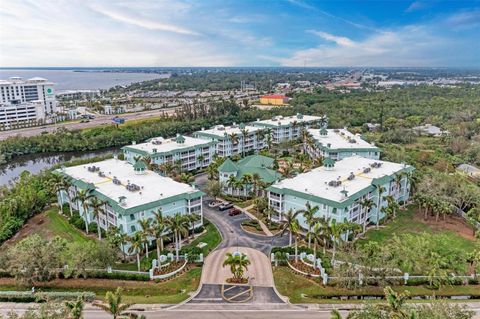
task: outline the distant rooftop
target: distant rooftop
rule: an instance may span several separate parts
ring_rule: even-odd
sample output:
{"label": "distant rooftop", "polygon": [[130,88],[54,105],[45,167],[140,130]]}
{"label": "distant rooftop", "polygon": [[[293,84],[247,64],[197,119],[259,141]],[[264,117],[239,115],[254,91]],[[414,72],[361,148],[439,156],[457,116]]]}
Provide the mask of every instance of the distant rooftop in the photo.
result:
{"label": "distant rooftop", "polygon": [[53,84],[53,83],[48,81],[47,79],[39,77],[35,77],[25,80],[23,78],[19,77],[11,77],[7,80],[0,80],[0,85],[22,84],[27,83],[38,84],[36,83],[49,84]]}
{"label": "distant rooftop", "polygon": [[[360,156],[352,156],[334,163],[333,169],[326,167],[320,167],[306,173],[300,174],[292,178],[282,180],[272,186],[272,190],[279,189],[291,190],[340,203],[344,201],[350,196],[367,188],[371,187],[374,181],[385,177],[392,176],[396,173],[405,170],[411,170],[414,168],[407,165],[377,160],[368,159]],[[341,192],[346,190],[347,197]]]}
{"label": "distant rooftop", "polygon": [[169,138],[155,137],[144,143],[136,144],[129,145],[122,148],[127,150],[138,151],[141,153],[145,153],[149,155],[153,155],[158,154],[179,150],[202,145],[206,147],[212,142],[202,139],[185,136],[180,135],[180,136]]}
{"label": "distant rooftop", "polygon": [[286,117],[282,116],[277,116],[271,119],[267,120],[256,120],[258,121],[252,123],[252,125],[264,126],[283,126],[290,125],[295,122],[300,123],[318,121],[323,118],[319,116],[315,116],[298,114],[297,115],[289,116]]}
{"label": "distant rooftop", "polygon": [[[134,170],[134,166],[125,161],[114,159],[110,159],[104,161],[64,168],[61,172],[71,177],[76,180],[95,187],[95,191],[109,198],[118,204],[120,203],[120,197],[124,197],[125,201],[124,205],[119,205],[125,209],[133,208],[153,202],[167,199],[177,195],[198,193],[198,190],[189,185],[177,182],[170,178],[161,176],[154,172],[146,170],[141,174],[137,174]],[[126,186],[130,185],[130,191]]]}
{"label": "distant rooftop", "polygon": [[284,99],[288,97],[284,95],[275,94],[271,94],[273,95],[267,95],[261,96],[261,98],[276,99]]}
{"label": "distant rooftop", "polygon": [[[308,129],[308,131],[316,141],[317,143],[321,143],[323,147],[327,147],[330,149],[378,149],[377,147],[363,140],[360,135],[356,135],[350,132],[346,129]],[[331,146],[327,146],[328,143]],[[321,135],[324,134],[326,133],[326,135]]]}

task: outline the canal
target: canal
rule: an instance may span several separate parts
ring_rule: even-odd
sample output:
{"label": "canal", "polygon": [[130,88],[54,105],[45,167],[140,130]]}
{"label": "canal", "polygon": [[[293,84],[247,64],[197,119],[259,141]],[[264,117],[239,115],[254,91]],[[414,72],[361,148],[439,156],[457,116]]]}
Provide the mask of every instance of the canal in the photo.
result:
{"label": "canal", "polygon": [[76,152],[53,153],[45,154],[34,154],[17,157],[6,164],[0,166],[0,186],[8,185],[9,183],[14,181],[24,171],[28,171],[32,174],[37,174],[41,171],[52,167],[57,164],[67,162],[71,160],[93,158],[99,156],[103,156],[115,153],[120,150],[116,148],[110,148],[108,149],[103,149],[94,151]]}

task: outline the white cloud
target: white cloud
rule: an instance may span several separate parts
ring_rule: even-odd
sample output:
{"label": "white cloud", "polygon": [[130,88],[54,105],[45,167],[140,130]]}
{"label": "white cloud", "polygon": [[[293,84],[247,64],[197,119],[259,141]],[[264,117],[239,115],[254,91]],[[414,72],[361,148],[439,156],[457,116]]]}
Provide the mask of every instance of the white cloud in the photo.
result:
{"label": "white cloud", "polygon": [[379,33],[375,33],[360,41],[353,41],[347,38],[333,35],[323,32],[316,31],[315,34],[329,41],[333,41],[336,44],[328,45],[324,44],[311,48],[294,52],[290,57],[284,58],[271,58],[276,61],[285,66],[302,66],[306,64],[308,66],[437,66],[443,63],[442,59],[446,52],[446,47],[452,44],[437,36],[430,35],[430,29],[420,26],[409,26],[393,31],[386,31]]}
{"label": "white cloud", "polygon": [[311,33],[320,37],[326,40],[334,42],[338,45],[341,46],[353,47],[355,44],[353,41],[346,37],[336,36],[322,31],[312,30],[307,30],[307,32]]}
{"label": "white cloud", "polygon": [[114,9],[110,8],[106,8],[102,6],[98,5],[93,5],[89,7],[98,13],[99,13],[117,21],[133,25],[144,28],[150,30],[154,30],[167,31],[181,34],[194,35],[199,35],[199,33],[177,25],[158,22],[138,15],[134,15]]}

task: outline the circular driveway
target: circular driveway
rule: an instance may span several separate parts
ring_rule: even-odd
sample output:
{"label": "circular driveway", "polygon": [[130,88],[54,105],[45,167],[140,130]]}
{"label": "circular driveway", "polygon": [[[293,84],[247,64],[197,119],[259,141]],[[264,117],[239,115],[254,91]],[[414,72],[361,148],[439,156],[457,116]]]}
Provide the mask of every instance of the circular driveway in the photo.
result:
{"label": "circular driveway", "polygon": [[[251,263],[248,267],[244,274],[244,278],[249,278],[250,282],[253,286],[270,287],[274,287],[273,275],[270,260],[265,254],[258,250],[247,247],[238,247],[239,251],[247,255]],[[216,250],[207,256],[204,263],[201,280],[201,284],[222,284],[226,283],[226,279],[232,277],[229,266],[222,267],[227,251],[232,253],[238,249],[234,246]]]}

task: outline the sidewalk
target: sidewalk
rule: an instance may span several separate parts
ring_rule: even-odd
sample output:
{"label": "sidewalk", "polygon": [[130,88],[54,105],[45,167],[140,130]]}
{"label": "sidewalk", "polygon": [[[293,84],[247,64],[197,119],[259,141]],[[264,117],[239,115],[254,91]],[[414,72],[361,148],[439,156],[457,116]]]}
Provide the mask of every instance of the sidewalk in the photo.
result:
{"label": "sidewalk", "polygon": [[255,216],[249,212],[248,213],[248,209],[253,208],[254,206],[253,204],[249,206],[244,208],[241,208],[237,206],[234,207],[242,211],[250,218],[257,221],[261,227],[264,233],[269,237],[274,236],[273,234],[264,223]]}

